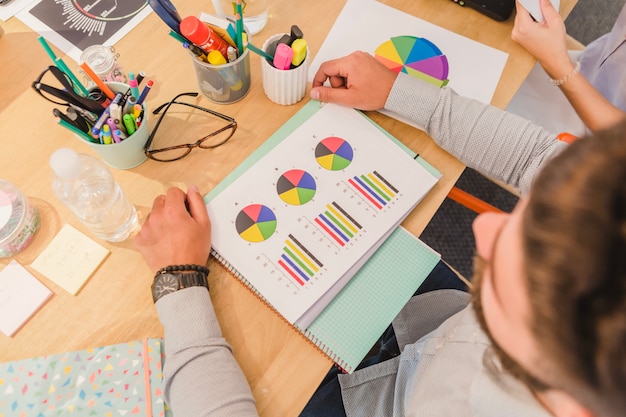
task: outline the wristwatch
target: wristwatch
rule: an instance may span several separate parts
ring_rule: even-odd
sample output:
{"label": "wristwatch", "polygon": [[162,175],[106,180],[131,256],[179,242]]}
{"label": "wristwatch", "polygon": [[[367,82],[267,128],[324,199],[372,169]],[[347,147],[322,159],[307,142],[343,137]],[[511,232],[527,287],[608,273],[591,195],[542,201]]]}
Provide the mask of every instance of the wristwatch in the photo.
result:
{"label": "wristwatch", "polygon": [[196,286],[201,286],[208,289],[207,273],[195,271],[167,272],[158,273],[155,277],[151,288],[154,302],[158,301],[161,297],[185,288]]}

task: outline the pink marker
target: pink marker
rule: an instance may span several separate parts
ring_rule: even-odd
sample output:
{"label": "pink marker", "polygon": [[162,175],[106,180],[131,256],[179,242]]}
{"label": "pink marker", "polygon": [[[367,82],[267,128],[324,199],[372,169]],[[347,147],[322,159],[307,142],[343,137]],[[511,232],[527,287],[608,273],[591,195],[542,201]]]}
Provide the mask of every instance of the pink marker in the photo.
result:
{"label": "pink marker", "polygon": [[282,70],[286,70],[290,69],[292,60],[294,53],[293,49],[286,44],[282,43],[277,45],[276,50],[274,55],[273,64],[275,68]]}

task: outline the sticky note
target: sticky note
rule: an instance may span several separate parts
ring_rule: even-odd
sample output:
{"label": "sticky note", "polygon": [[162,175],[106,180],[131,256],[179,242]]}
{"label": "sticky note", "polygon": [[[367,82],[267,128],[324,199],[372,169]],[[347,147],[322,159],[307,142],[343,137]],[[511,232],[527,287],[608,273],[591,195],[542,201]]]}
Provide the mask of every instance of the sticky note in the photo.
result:
{"label": "sticky note", "polygon": [[33,268],[53,281],[71,294],[76,295],[90,277],[109,254],[108,250],[73,227],[66,223],[61,230],[32,264]]}
{"label": "sticky note", "polygon": [[0,331],[8,336],[12,336],[46,301],[52,295],[52,291],[45,286],[18,262],[13,259],[0,273]]}

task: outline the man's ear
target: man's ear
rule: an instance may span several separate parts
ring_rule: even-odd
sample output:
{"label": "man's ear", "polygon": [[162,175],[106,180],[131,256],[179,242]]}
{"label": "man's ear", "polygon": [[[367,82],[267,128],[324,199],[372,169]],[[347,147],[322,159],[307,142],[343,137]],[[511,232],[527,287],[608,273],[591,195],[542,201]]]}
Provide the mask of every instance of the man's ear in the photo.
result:
{"label": "man's ear", "polygon": [[538,399],[551,414],[556,417],[594,417],[594,415],[569,394],[563,391],[554,389],[541,392],[535,392],[535,394]]}

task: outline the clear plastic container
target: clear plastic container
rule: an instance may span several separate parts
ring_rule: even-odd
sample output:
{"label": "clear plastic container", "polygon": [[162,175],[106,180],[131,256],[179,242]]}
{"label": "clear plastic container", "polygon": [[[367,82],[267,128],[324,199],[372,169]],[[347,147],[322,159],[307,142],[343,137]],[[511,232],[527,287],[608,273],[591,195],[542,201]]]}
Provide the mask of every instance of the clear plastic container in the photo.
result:
{"label": "clear plastic container", "polygon": [[[81,54],[80,58],[81,62],[86,62],[96,75],[98,75],[103,81],[110,82],[117,82],[128,83],[127,77],[122,68],[118,62],[119,54],[115,52],[114,48],[101,45],[92,45],[84,50]],[[87,76],[86,81],[90,82],[90,80]]]}
{"label": "clear plastic container", "polygon": [[31,242],[40,226],[40,218],[38,210],[30,204],[29,200],[21,193],[19,189],[12,184],[6,181],[0,180],[0,257],[10,257],[24,250]]}
{"label": "clear plastic container", "polygon": [[138,216],[135,208],[126,197],[123,191],[106,166],[101,160],[90,155],[80,154],[68,148],[61,148],[54,152],[50,159],[50,164],[55,174],[52,181],[52,188],[58,199],[65,204],[82,223],[92,230],[95,235],[104,240],[112,242],[118,242],[127,239],[138,227]]}

